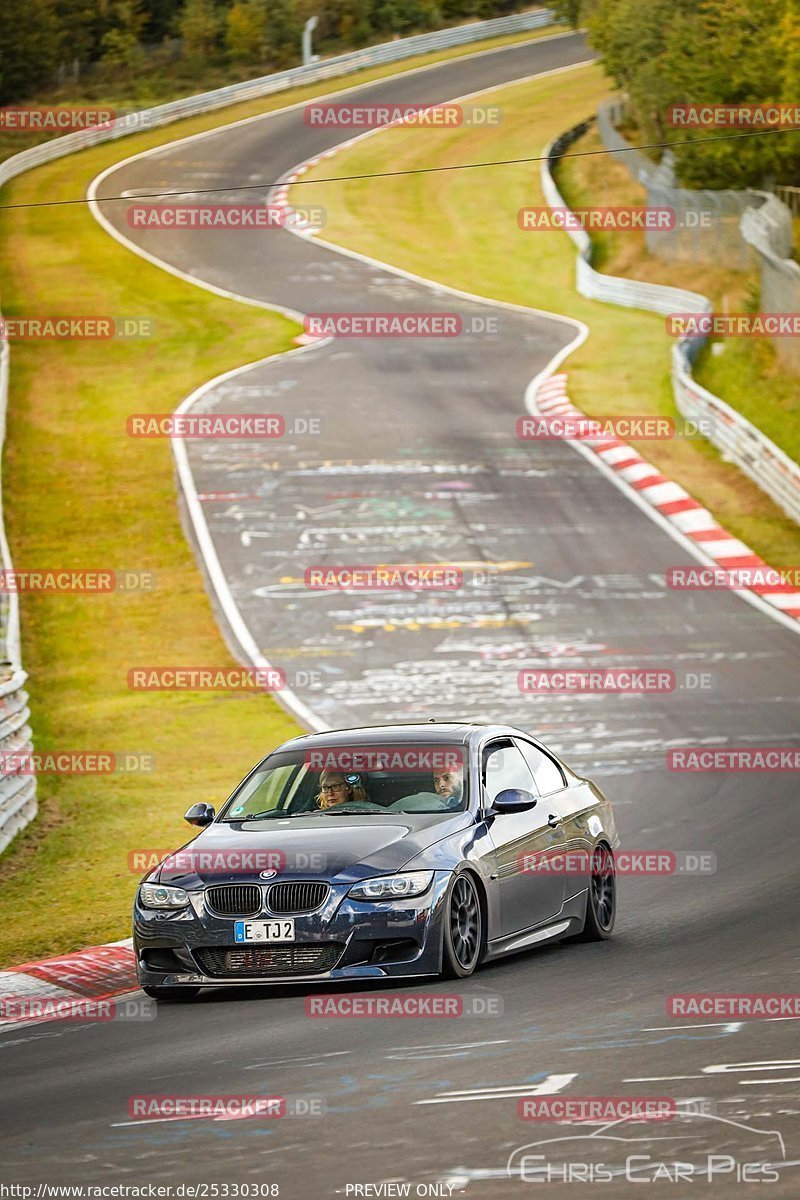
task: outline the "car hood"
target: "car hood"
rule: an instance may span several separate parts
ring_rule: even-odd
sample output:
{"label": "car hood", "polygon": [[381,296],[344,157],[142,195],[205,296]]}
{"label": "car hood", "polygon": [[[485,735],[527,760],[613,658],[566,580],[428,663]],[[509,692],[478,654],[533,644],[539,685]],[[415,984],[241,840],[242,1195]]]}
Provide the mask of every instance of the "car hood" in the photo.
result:
{"label": "car hood", "polygon": [[165,861],[148,877],[152,880],[187,887],[236,881],[258,881],[263,870],[275,867],[278,879],[313,878],[349,882],[376,875],[396,872],[413,859],[422,856],[413,866],[419,869],[451,866],[450,861],[440,861],[432,850],[429,862],[425,851],[474,823],[469,812],[450,814],[397,813],[376,817],[315,815],[276,821],[215,823]]}

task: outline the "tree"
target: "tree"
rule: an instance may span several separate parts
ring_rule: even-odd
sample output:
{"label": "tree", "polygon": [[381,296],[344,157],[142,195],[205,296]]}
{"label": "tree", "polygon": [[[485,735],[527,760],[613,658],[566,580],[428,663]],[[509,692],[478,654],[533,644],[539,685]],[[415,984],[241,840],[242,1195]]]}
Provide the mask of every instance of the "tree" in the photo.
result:
{"label": "tree", "polygon": [[304,22],[295,4],[290,0],[270,0],[267,17],[267,41],[270,58],[279,66],[284,67],[297,62],[300,58],[302,29]]}
{"label": "tree", "polygon": [[144,57],[140,40],[146,17],[137,0],[118,0],[113,9],[114,25],[103,36],[101,43],[103,65],[130,75],[140,69],[144,61]]}
{"label": "tree", "polygon": [[550,0],[549,6],[553,11],[559,21],[569,24],[572,28],[577,29],[581,26],[582,10],[586,5],[582,5],[581,0]]}
{"label": "tree", "polygon": [[0,4],[0,103],[8,103],[30,97],[37,89],[50,82],[59,64],[60,36],[52,0],[3,0]]}
{"label": "tree", "polygon": [[587,20],[591,43],[600,53],[605,71],[628,94],[631,114],[643,143],[671,143],[680,180],[690,187],[729,188],[760,187],[768,177],[789,179],[800,164],[800,139],[791,133],[735,138],[729,135],[746,131],[722,127],[672,127],[666,116],[671,105],[758,105],[781,99],[797,103],[800,80],[800,8],[797,0],[652,0],[584,0],[582,10]]}
{"label": "tree", "polygon": [[99,58],[102,37],[111,28],[113,21],[109,3],[93,3],[88,0],[54,0],[53,9],[58,30],[60,43],[60,60],[65,63],[71,63],[77,60],[85,65]]}
{"label": "tree", "polygon": [[202,63],[217,56],[220,27],[219,15],[213,0],[187,0],[178,24],[179,34],[183,41],[183,57],[191,61]]}
{"label": "tree", "polygon": [[267,13],[265,0],[236,0],[226,16],[225,42],[228,55],[231,61],[242,64],[260,63],[265,60],[267,47]]}
{"label": "tree", "polygon": [[337,25],[335,31],[346,45],[354,47],[360,47],[368,44],[373,34],[373,27],[371,23],[371,0],[352,0],[343,5],[338,15]]}
{"label": "tree", "polygon": [[142,6],[145,16],[145,25],[143,33],[144,40],[151,43],[157,43],[173,35],[183,6],[183,0],[142,0]]}

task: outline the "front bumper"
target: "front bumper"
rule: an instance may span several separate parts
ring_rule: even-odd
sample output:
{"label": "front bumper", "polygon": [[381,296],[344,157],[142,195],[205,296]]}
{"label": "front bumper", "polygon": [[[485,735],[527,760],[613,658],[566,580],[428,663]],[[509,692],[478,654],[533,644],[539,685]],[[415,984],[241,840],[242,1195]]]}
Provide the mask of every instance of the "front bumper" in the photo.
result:
{"label": "front bumper", "polygon": [[[245,987],[311,982],[362,981],[437,975],[441,969],[442,943],[442,915],[450,871],[436,871],[429,891],[419,898],[370,903],[353,900],[346,895],[353,882],[332,885],[327,902],[316,912],[294,916],[296,939],[293,943],[259,944],[259,948],[299,947],[304,956],[312,959],[314,947],[333,965],[325,970],[308,970],[300,965],[283,974],[268,974],[210,971],[210,963],[227,950],[240,952],[248,948],[234,942],[234,917],[220,917],[207,908],[204,889],[190,890],[191,906],[185,909],[165,912],[143,908],[136,899],[133,917],[133,943],[139,984],[152,987],[190,986]],[[265,913],[257,919],[269,919],[272,914]]]}

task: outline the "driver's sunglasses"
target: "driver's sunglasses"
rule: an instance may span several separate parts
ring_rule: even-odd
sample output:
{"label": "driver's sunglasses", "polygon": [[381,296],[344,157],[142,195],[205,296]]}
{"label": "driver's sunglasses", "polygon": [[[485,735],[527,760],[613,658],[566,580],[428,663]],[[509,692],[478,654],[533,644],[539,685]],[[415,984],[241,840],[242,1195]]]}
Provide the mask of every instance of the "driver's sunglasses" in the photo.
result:
{"label": "driver's sunglasses", "polygon": [[346,783],[340,783],[336,784],[328,784],[320,786],[320,792],[333,791],[337,791],[346,789],[347,785]]}

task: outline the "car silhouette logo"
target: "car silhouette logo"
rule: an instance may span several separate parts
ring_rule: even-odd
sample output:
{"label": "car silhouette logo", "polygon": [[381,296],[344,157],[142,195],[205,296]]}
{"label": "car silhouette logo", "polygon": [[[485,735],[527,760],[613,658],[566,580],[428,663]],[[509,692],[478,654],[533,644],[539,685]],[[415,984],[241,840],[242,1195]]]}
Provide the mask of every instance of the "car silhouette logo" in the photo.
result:
{"label": "car silhouette logo", "polygon": [[276,869],[268,869],[261,872],[259,877],[263,879],[267,879],[274,878],[278,873]]}

